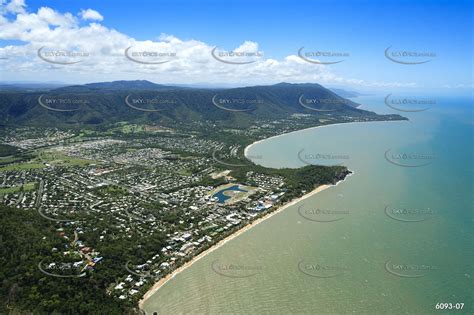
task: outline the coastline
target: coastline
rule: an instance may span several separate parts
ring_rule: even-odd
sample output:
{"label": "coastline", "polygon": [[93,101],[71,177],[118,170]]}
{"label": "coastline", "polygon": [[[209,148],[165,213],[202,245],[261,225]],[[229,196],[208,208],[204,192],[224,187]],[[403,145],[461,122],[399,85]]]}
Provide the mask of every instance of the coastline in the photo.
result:
{"label": "coastline", "polygon": [[[275,215],[281,212],[287,208],[296,204],[303,200],[329,188],[337,185],[346,180],[344,179],[333,185],[327,184],[319,186],[310,192],[298,198],[292,200],[286,203],[275,210],[264,215],[263,217],[259,218],[223,239],[208,249],[199,254],[157,282],[148,290],[139,302],[139,308],[143,310],[144,303],[169,281],[177,275],[208,254],[219,248],[228,242]],[[345,177],[346,178],[353,174],[353,172]]]}
{"label": "coastline", "polygon": [[311,127],[303,129],[293,131],[286,133],[281,134],[258,140],[246,146],[244,150],[244,155],[247,159],[251,160],[248,156],[248,150],[253,146],[259,143],[267,140],[284,136],[291,134],[305,131],[318,128],[321,128],[333,126],[350,124],[371,123],[376,123],[381,122],[379,123],[394,122],[402,122],[405,120],[389,120],[383,121],[357,121],[341,123],[329,124]]}
{"label": "coastline", "polygon": [[[168,282],[178,274],[185,270],[196,262],[233,239],[244,233],[262,222],[281,212],[287,208],[296,204],[303,200],[329,188],[335,186],[344,181],[350,176],[355,175],[353,171],[344,178],[333,185],[329,184],[321,185],[310,192],[298,198],[292,200],[279,207],[278,209],[264,215],[263,217],[259,218],[223,239],[206,250],[202,252],[166,276],[158,281],[147,291],[139,302],[139,309],[143,310],[144,303]],[[312,127],[278,135],[256,141],[246,146],[244,150],[244,156],[248,159],[248,152],[249,148],[256,144],[266,140],[283,136],[294,133],[305,131],[310,129],[326,127],[338,125],[360,123],[362,122],[349,122],[345,123],[340,123],[317,126]],[[373,122],[389,122],[387,121],[370,121]]]}

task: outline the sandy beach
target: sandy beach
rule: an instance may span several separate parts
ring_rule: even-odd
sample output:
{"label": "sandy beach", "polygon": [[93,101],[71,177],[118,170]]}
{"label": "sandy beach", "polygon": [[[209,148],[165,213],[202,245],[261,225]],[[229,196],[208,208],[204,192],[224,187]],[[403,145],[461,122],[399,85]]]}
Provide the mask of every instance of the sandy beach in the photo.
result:
{"label": "sandy beach", "polygon": [[244,156],[248,158],[248,150],[253,146],[263,141],[288,135],[290,134],[297,133],[313,129],[341,125],[351,124],[370,123],[376,123],[381,122],[379,123],[394,122],[402,122],[399,120],[395,120],[391,121],[372,121],[362,122],[358,121],[343,123],[339,123],[323,125],[308,128],[297,130],[282,134],[273,136],[256,141],[247,146],[244,150]]}
{"label": "sandy beach", "polygon": [[253,146],[263,141],[288,135],[291,134],[309,130],[313,129],[326,127],[340,125],[345,124],[358,123],[360,122],[350,122],[346,123],[342,123],[330,124],[318,126],[302,129],[289,132],[278,135],[273,136],[256,141],[247,146],[244,150],[244,156],[247,157],[248,157],[248,150]]}
{"label": "sandy beach", "polygon": [[[330,187],[338,185],[342,180],[333,185],[322,185],[308,193],[281,206],[277,209],[268,213],[262,217],[257,219],[234,233],[223,239],[213,246],[194,257],[188,262],[178,268],[154,284],[151,289],[147,292],[139,302],[140,309],[142,309],[145,302],[164,285],[173,278],[199,260],[228,242],[264,221],[277,214],[289,207],[294,205],[305,199],[314,195]],[[347,123],[340,123],[338,124],[333,124],[313,127],[279,135],[263,139],[255,142],[247,146],[244,151],[244,154],[247,158],[248,149],[252,146],[262,141],[286,135],[311,129],[345,124]],[[346,178],[354,174],[351,172]],[[352,123],[360,123],[358,122],[349,122]]]}
{"label": "sandy beach", "polygon": [[140,310],[142,309],[145,302],[165,284],[170,280],[183,271],[199,260],[228,242],[245,232],[264,221],[277,214],[289,207],[294,205],[301,201],[335,185],[321,185],[312,191],[306,194],[283,205],[277,209],[273,211],[268,213],[262,217],[257,219],[251,223],[220,241],[208,249],[196,256],[191,260],[175,270],[171,273],[154,284],[152,288],[147,292],[139,303]]}

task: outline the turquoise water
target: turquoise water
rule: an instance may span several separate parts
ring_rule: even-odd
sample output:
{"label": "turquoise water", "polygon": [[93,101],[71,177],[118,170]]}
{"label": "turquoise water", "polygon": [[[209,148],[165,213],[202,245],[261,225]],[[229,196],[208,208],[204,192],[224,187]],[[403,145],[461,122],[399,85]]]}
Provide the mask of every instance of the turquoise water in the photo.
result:
{"label": "turquoise water", "polygon": [[[471,98],[436,98],[436,105],[423,112],[401,114],[410,118],[409,122],[390,122],[358,123],[311,129],[267,140],[250,148],[248,154],[261,157],[256,163],[271,167],[299,167],[309,163],[320,164],[345,164],[354,172],[347,180],[275,215],[200,260],[162,287],[145,305],[146,312],[164,314],[196,313],[229,314],[359,313],[370,314],[425,314],[444,313],[434,309],[437,302],[464,303],[464,308],[451,313],[473,313],[474,250],[473,215],[473,137],[474,123]],[[382,95],[355,99],[367,109],[378,112],[398,113],[384,105]]]}

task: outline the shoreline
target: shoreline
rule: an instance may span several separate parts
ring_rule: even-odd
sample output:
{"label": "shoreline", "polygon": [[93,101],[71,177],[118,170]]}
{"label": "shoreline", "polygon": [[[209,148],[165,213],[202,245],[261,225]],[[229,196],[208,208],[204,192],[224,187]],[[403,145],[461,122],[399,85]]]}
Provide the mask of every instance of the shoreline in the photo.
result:
{"label": "shoreline", "polygon": [[353,171],[350,175],[349,173],[344,180],[340,180],[335,184],[325,184],[319,186],[310,192],[298,198],[292,200],[282,205],[277,209],[266,214],[264,216],[257,219],[231,234],[201,253],[194,257],[183,265],[176,269],[165,277],[161,279],[157,282],[147,291],[139,302],[139,308],[143,310],[144,303],[168,282],[180,273],[210,253],[216,250],[228,242],[275,215],[281,212],[287,208],[296,204],[303,200],[329,188],[337,186],[339,183],[344,182],[347,177],[353,175]]}
{"label": "shoreline", "polygon": [[[347,175],[344,179],[339,181],[334,184],[325,184],[319,186],[310,192],[298,198],[292,200],[282,205],[277,209],[257,219],[221,240],[196,256],[166,276],[155,283],[153,285],[143,296],[138,305],[140,310],[143,310],[144,303],[169,281],[179,274],[210,253],[218,249],[228,242],[275,215],[307,198],[312,196],[331,187],[335,187],[342,182],[345,182],[348,177],[354,175],[354,171],[348,169],[351,173]],[[256,144],[266,140],[283,136],[294,133],[305,131],[310,129],[326,127],[338,125],[360,123],[362,122],[348,122],[346,123],[340,123],[316,126],[278,135],[256,141],[246,146],[244,150],[244,156],[250,160],[247,156],[249,148]],[[370,121],[373,122],[390,122],[388,121]]]}
{"label": "shoreline", "polygon": [[296,133],[313,129],[327,127],[341,125],[351,124],[370,123],[375,123],[382,122],[380,123],[393,122],[403,122],[406,120],[389,120],[383,121],[357,121],[341,123],[329,124],[311,127],[303,129],[293,131],[286,133],[281,134],[258,140],[246,146],[244,150],[244,155],[247,159],[252,160],[246,156],[248,156],[248,150],[253,146],[259,143],[267,140],[284,136]]}

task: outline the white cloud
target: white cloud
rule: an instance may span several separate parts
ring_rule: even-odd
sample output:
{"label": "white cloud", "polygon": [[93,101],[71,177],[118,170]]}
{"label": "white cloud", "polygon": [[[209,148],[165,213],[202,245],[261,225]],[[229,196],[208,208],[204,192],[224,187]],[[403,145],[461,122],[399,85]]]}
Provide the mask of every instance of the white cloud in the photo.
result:
{"label": "white cloud", "polygon": [[[13,0],[9,2],[5,7],[6,12],[13,13],[24,13],[26,5],[25,6],[24,0]],[[2,5],[3,7],[3,2]]]}
{"label": "white cloud", "polygon": [[86,9],[88,10],[81,10],[81,12],[79,14],[82,18],[84,20],[98,21],[102,21],[103,20],[103,16],[98,12],[94,10],[90,9]]}
{"label": "white cloud", "polygon": [[[24,44],[11,45],[0,48],[0,66],[1,80],[37,80],[79,82],[126,79],[145,79],[160,83],[177,83],[240,84],[244,85],[259,84],[269,84],[281,82],[315,82],[325,84],[341,84],[375,86],[391,86],[391,83],[368,83],[362,80],[346,79],[336,75],[329,67],[305,62],[295,54],[279,60],[264,57],[266,56],[243,58],[255,62],[248,64],[227,64],[212,57],[211,52],[216,45],[192,39],[182,40],[172,35],[162,34],[155,40],[140,41],[113,29],[108,28],[97,22],[104,19],[99,13],[91,9],[81,11],[78,16],[67,13],[61,13],[51,8],[42,7],[35,13],[26,11],[23,1],[12,1],[6,5],[8,12],[15,12],[14,19],[2,8],[0,18],[0,39],[24,41]],[[260,52],[258,43],[251,41],[244,41],[239,47],[219,47],[219,51],[247,52],[245,53]],[[42,59],[67,62],[79,62],[66,65],[46,62]],[[163,54],[159,57],[139,57],[142,53]],[[80,24],[81,19],[96,21],[84,26]],[[125,50],[129,47],[129,55],[137,54],[131,58],[125,57]],[[161,64],[146,64],[150,61],[168,61]],[[232,61],[241,61],[242,57],[226,59]],[[52,54],[63,54],[67,56],[56,57]],[[39,58],[38,51],[42,47],[40,55],[46,58]],[[141,63],[132,60],[145,61]]]}

